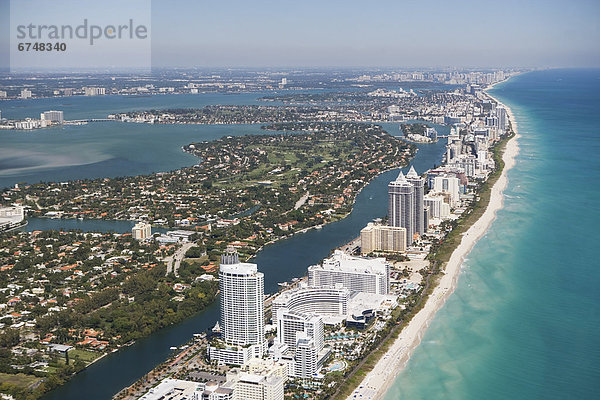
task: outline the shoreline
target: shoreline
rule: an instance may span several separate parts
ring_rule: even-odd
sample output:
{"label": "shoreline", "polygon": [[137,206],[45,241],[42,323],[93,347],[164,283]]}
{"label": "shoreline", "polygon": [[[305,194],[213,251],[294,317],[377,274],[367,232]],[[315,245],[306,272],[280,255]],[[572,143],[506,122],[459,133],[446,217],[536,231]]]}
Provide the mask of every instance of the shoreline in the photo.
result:
{"label": "shoreline", "polygon": [[[444,269],[443,275],[427,300],[424,306],[407,324],[385,354],[380,358],[372,370],[370,370],[358,386],[363,388],[363,399],[381,400],[393,384],[396,378],[405,367],[414,351],[420,343],[435,314],[442,308],[446,301],[456,288],[463,262],[480,238],[484,236],[496,218],[497,212],[503,208],[504,200],[503,193],[508,183],[507,173],[516,164],[516,157],[519,151],[518,142],[519,135],[516,120],[511,109],[487,92],[495,85],[485,88],[485,93],[499,104],[505,107],[513,130],[515,134],[506,144],[502,156],[504,167],[500,176],[491,189],[491,194],[489,202],[482,216],[464,233],[460,243],[454,251]],[[352,398],[357,393],[356,388],[348,398]],[[367,395],[364,390],[369,390]]]}

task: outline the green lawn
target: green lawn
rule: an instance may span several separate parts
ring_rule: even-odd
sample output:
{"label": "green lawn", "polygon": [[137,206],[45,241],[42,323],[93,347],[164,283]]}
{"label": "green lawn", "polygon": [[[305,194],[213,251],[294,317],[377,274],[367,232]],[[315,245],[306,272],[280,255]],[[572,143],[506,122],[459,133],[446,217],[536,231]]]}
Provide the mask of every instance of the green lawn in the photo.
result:
{"label": "green lawn", "polygon": [[192,264],[202,264],[209,260],[209,257],[206,255],[198,258],[185,258],[184,260],[189,263]]}
{"label": "green lawn", "polygon": [[36,377],[32,375],[28,375],[21,373],[16,374],[12,374],[0,373],[0,383],[7,383],[16,386],[27,388],[33,385],[43,378]]}
{"label": "green lawn", "polygon": [[73,349],[69,351],[69,356],[70,360],[74,360],[78,358],[88,364],[90,363],[102,355],[102,353],[92,351],[77,349]]}
{"label": "green lawn", "polygon": [[[78,349],[71,349],[69,352],[69,359],[71,365],[77,358],[87,364],[86,365],[90,363],[102,355],[102,353],[97,352],[93,351]],[[64,355],[57,358],[58,365],[64,365],[65,361]],[[46,368],[46,372],[56,372],[55,368],[50,366]]]}

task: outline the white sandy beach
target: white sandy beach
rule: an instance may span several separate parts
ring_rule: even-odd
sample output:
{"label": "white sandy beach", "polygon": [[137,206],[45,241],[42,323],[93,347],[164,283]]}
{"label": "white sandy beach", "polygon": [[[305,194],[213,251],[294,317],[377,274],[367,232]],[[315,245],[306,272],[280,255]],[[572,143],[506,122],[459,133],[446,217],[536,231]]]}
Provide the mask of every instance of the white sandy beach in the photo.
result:
{"label": "white sandy beach", "polygon": [[505,164],[502,174],[492,188],[490,201],[484,213],[468,230],[464,235],[459,245],[453,252],[438,286],[433,291],[423,308],[413,318],[403,330],[387,352],[367,375],[356,390],[347,399],[381,399],[393,383],[397,375],[405,366],[414,350],[419,344],[435,313],[441,308],[456,286],[463,261],[476,243],[485,233],[495,219],[497,211],[503,207],[503,192],[508,183],[507,172],[515,165],[515,158],[519,150],[517,140],[519,136],[514,115],[508,107],[495,99],[500,104],[504,106],[507,110],[515,135],[506,145],[503,157]]}

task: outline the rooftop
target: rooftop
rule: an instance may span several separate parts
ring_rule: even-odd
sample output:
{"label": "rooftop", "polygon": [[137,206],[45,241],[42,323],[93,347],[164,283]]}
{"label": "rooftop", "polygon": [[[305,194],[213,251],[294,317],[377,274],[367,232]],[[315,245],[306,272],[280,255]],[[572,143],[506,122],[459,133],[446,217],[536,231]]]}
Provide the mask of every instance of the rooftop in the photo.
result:
{"label": "rooftop", "polygon": [[354,273],[386,274],[388,265],[385,258],[372,258],[353,256],[347,254],[340,250],[336,250],[332,256],[324,260],[322,265],[314,265],[308,268],[310,270],[314,270],[318,269]]}
{"label": "rooftop", "polygon": [[159,385],[151,389],[139,399],[142,400],[158,400],[167,398],[171,400],[185,400],[192,397],[194,393],[200,385],[196,382],[167,378],[162,381]]}
{"label": "rooftop", "polygon": [[249,263],[237,263],[233,264],[220,264],[220,272],[229,274],[250,275],[248,276],[257,274],[257,264]]}

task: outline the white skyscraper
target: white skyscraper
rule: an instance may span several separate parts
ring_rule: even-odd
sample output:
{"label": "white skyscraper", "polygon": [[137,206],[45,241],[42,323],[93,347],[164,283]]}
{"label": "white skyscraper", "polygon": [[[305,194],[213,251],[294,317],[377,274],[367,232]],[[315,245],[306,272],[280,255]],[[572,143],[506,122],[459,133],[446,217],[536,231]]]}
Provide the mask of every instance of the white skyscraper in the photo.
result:
{"label": "white skyscraper", "polygon": [[257,271],[257,264],[239,262],[237,253],[232,249],[228,249],[222,257],[219,273],[220,303],[220,320],[221,340],[228,348],[211,347],[209,350],[211,359],[226,363],[243,364],[250,358],[262,356],[266,346],[264,330],[264,275]]}
{"label": "white skyscraper", "polygon": [[285,309],[279,309],[277,312],[277,345],[287,349],[293,356],[293,365],[291,369],[291,375],[302,378],[310,378],[319,370],[328,353],[327,349],[324,350],[324,332],[323,323],[321,317],[308,313],[302,313]]}
{"label": "white skyscraper", "polygon": [[448,193],[450,197],[450,201],[449,203],[453,208],[457,205],[460,199],[460,179],[454,176],[445,175],[441,176],[436,176],[433,181],[432,192],[437,193]]}
{"label": "white skyscraper", "polygon": [[307,379],[312,377],[320,369],[319,356],[319,352],[313,339],[302,333],[298,333],[298,341],[294,351],[294,369],[293,376]]}
{"label": "white skyscraper", "polygon": [[414,189],[414,222],[415,232],[419,233],[419,235],[423,235],[425,233],[426,229],[424,222],[424,205],[423,201],[424,195],[424,186],[425,182],[424,179],[417,174],[413,166],[412,165],[409,172],[406,176],[407,181],[413,185]]}
{"label": "white skyscraper", "polygon": [[257,265],[250,263],[240,263],[236,252],[227,252],[222,258],[219,274],[220,284],[221,322],[221,330],[222,338],[226,343],[241,346],[259,344],[264,343],[264,275],[257,271]]}
{"label": "white skyscraper", "polygon": [[406,243],[408,247],[413,243],[415,230],[415,187],[407,180],[401,171],[396,180],[389,183],[388,187],[389,199],[389,226],[402,227],[406,229]]}
{"label": "white skyscraper", "polygon": [[324,347],[324,329],[321,317],[313,314],[294,311],[285,308],[277,310],[277,341],[281,344],[286,344],[293,352],[296,347],[297,337],[297,333],[301,332],[314,341],[318,353]]}

